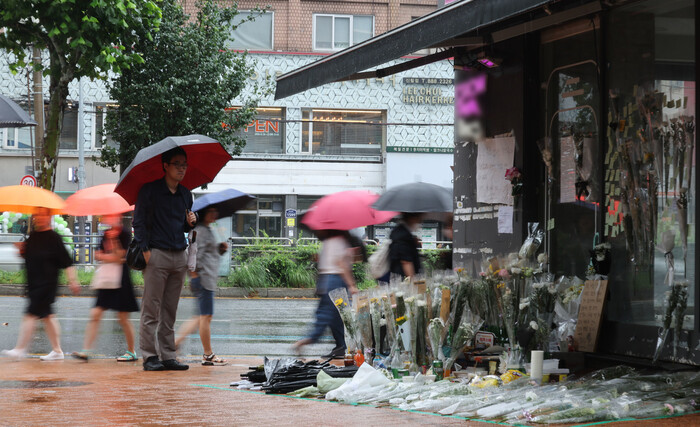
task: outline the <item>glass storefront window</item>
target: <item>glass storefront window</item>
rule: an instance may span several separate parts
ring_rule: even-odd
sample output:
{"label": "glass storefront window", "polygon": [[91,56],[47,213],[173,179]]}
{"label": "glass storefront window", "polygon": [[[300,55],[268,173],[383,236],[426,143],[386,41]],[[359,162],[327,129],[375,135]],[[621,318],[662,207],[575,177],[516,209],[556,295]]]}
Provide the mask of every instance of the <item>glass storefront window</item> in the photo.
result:
{"label": "glass storefront window", "polygon": [[306,154],[339,155],[380,156],[386,140],[385,121],[386,113],[382,111],[340,110],[314,109],[303,111],[301,152]]}
{"label": "glass storefront window", "polygon": [[233,216],[232,223],[232,237],[281,237],[283,229],[282,224],[282,213],[284,209],[284,197],[280,196],[260,196],[254,204],[246,210],[239,211]]}
{"label": "glass storefront window", "polygon": [[611,59],[609,69],[609,128],[607,137],[608,147],[605,156],[605,195],[604,236],[612,245],[613,263],[611,274],[612,286],[608,315],[613,321],[658,326],[665,310],[664,305],[667,293],[675,283],[687,281],[688,300],[684,328],[692,330],[695,274],[695,146],[695,3],[691,0],[663,1],[643,1],[613,10],[609,18],[608,52]]}
{"label": "glass storefront window", "polygon": [[598,130],[600,125],[599,74],[595,33],[590,26],[589,31],[565,37],[552,37],[547,32],[542,36],[541,55],[542,59],[541,78],[545,83],[543,92],[546,117],[541,145],[551,153],[551,176],[546,187],[547,211],[544,228],[548,230],[545,242],[551,258],[551,272],[557,275],[574,275],[585,278],[590,258],[589,252],[594,244],[600,214],[601,194],[599,155],[601,143]]}
{"label": "glass storefront window", "polygon": [[105,126],[108,108],[112,108],[115,106],[109,106],[102,104],[96,104],[95,107],[94,123],[95,131],[93,137],[93,148],[97,149],[101,148],[105,145],[112,147],[117,147],[116,143],[109,134],[105,133]]}

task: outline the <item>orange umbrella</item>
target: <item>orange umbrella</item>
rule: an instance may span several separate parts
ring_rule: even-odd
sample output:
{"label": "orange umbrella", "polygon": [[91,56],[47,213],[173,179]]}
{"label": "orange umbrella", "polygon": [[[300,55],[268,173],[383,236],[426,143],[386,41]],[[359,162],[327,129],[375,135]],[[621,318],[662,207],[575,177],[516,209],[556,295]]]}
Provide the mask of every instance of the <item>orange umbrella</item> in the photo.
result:
{"label": "orange umbrella", "polygon": [[83,189],[78,191],[66,199],[66,206],[63,212],[69,215],[79,216],[96,215],[113,215],[131,211],[135,208],[127,202],[122,196],[114,192],[116,184],[104,184]]}
{"label": "orange umbrella", "polygon": [[0,187],[0,210],[29,214],[33,214],[39,208],[48,208],[52,215],[62,213],[65,206],[65,201],[60,197],[52,192],[39,187],[26,186],[21,185]]}

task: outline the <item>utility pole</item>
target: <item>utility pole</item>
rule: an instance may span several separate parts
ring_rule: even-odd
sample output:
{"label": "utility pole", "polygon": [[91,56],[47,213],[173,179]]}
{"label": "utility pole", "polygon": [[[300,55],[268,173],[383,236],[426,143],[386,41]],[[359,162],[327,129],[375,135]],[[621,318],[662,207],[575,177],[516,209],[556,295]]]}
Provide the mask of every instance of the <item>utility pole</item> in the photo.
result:
{"label": "utility pole", "polygon": [[32,61],[34,65],[33,78],[33,100],[34,118],[37,123],[35,130],[35,134],[34,161],[32,165],[33,169],[33,174],[36,178],[37,173],[40,169],[39,166],[43,156],[44,128],[44,122],[45,118],[43,96],[43,76],[41,71],[36,70],[42,64],[41,51],[38,47],[33,47]]}
{"label": "utility pole", "polygon": [[[84,114],[85,112],[83,94],[83,78],[81,77],[78,81],[79,100],[78,109],[78,133],[77,142],[79,158],[78,173],[78,189],[80,190],[86,187],[85,178],[85,157],[84,153],[85,149],[84,144]],[[89,263],[89,247],[87,244],[89,241],[89,237],[79,238],[80,243],[87,243],[84,245],[79,245],[79,255],[78,259],[82,262]],[[86,234],[85,224],[86,218],[85,216],[78,217],[78,235]]]}

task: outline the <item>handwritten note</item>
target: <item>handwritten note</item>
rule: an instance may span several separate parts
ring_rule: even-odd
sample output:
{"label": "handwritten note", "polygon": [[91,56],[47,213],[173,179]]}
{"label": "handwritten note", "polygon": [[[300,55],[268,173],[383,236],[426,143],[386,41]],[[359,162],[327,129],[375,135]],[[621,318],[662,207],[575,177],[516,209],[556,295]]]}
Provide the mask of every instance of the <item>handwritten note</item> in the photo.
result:
{"label": "handwritten note", "polygon": [[477,182],[477,202],[495,204],[512,205],[513,201],[511,194],[511,183],[505,179],[505,171],[513,165],[513,160],[515,145],[515,139],[512,137],[504,137],[500,138],[487,139],[479,143],[478,150],[477,160],[476,164],[477,168],[476,176]]}
{"label": "handwritten note", "polygon": [[560,203],[572,203],[576,201],[576,190],[575,186],[576,180],[576,173],[575,150],[573,137],[565,137],[561,139],[560,158],[561,162],[560,167]]}
{"label": "handwritten note", "polygon": [[596,350],[600,328],[602,321],[602,313],[605,305],[608,282],[607,280],[590,280],[585,282],[581,298],[581,303],[575,332],[574,339],[578,347],[578,351],[587,352],[595,352]]}
{"label": "handwritten note", "polygon": [[501,206],[498,211],[498,233],[505,234],[513,234],[513,206]]}

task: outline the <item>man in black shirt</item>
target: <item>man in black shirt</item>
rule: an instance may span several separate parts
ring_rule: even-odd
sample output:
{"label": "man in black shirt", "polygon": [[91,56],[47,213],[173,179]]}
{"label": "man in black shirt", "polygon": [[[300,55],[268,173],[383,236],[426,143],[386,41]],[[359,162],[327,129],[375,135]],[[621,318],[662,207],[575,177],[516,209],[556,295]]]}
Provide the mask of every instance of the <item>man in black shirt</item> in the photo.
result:
{"label": "man in black shirt", "polygon": [[177,147],[162,154],[162,166],[165,173],[164,177],[144,185],[139,192],[134,214],[134,238],[143,250],[147,266],[144,271],[144,289],[140,328],[140,347],[144,361],[144,370],[150,371],[169,370],[186,370],[189,366],[176,361],[176,352],[174,326],[179,299],[185,281],[187,262],[185,233],[192,229],[196,223],[196,216],[191,212],[192,198],[190,191],[180,184],[185,175],[187,167],[187,157],[183,148]]}

